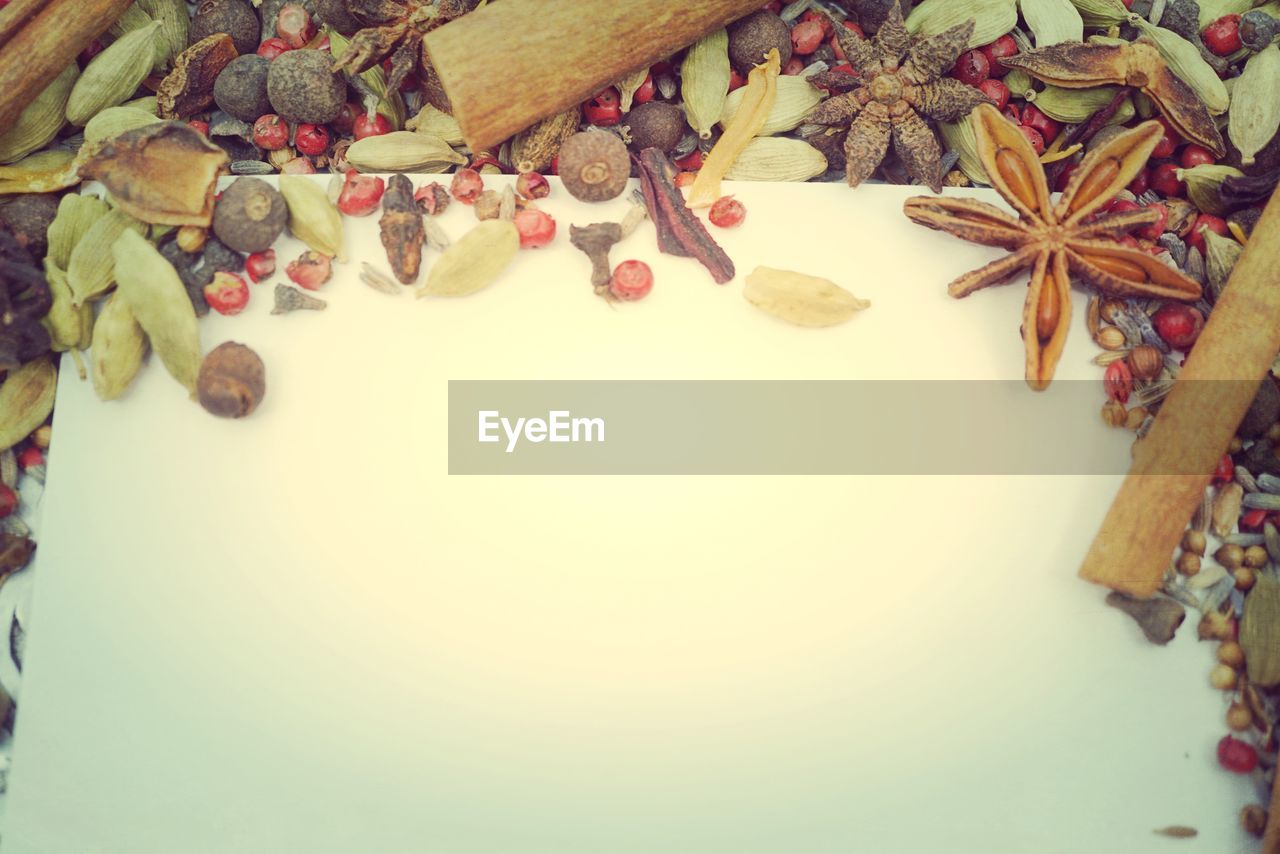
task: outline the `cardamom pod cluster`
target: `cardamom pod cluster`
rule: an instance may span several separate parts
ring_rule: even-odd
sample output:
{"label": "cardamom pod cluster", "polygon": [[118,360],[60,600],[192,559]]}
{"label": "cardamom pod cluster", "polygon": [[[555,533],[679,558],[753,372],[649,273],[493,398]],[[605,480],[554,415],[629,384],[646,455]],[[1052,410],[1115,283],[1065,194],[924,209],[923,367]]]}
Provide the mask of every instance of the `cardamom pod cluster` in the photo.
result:
{"label": "cardamom pod cluster", "polygon": [[443,139],[421,131],[397,131],[386,134],[366,137],[355,142],[348,148],[346,156],[348,163],[361,172],[413,172],[434,173],[445,172],[452,166],[466,164],[467,158],[453,150]]}

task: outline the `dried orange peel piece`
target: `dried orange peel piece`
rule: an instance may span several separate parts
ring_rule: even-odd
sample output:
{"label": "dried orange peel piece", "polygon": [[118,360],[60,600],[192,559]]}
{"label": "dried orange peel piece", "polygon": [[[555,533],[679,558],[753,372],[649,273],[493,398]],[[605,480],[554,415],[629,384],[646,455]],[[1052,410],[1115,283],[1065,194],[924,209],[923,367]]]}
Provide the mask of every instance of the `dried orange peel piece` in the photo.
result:
{"label": "dried orange peel piece", "polygon": [[709,207],[720,197],[720,184],[726,173],[751,140],[758,134],[772,110],[777,94],[777,80],[780,70],[780,58],[776,48],[770,50],[764,63],[755,66],[749,75],[741,105],[712,149],[692,185],[687,205],[692,208]]}

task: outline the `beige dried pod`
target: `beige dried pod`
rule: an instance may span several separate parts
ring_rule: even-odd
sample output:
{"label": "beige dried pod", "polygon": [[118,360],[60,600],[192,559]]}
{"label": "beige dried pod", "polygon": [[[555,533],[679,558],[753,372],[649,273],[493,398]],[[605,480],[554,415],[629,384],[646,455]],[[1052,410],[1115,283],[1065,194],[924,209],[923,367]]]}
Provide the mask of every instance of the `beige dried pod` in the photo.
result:
{"label": "beige dried pod", "polygon": [[1216,537],[1224,538],[1231,534],[1239,517],[1244,495],[1243,487],[1239,483],[1231,482],[1220,487],[1214,501],[1211,516],[1211,530]]}
{"label": "beige dried pod", "polygon": [[760,266],[747,277],[743,293],[748,302],[765,312],[793,324],[810,327],[832,326],[846,321],[856,313],[870,307],[870,301],[860,299],[829,280],[796,272]]}
{"label": "beige dried pod", "polygon": [[619,137],[604,131],[584,131],[569,137],[559,149],[559,175],[566,189],[575,199],[591,202],[607,201],[621,195],[630,176],[631,162],[627,147]]}

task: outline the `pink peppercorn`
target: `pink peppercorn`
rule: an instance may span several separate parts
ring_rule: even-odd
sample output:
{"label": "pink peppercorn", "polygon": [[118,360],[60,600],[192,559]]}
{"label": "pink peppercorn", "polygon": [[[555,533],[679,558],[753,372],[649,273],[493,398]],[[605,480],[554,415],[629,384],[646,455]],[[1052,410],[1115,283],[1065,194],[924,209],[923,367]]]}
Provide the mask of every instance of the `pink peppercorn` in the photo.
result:
{"label": "pink peppercorn", "polygon": [[619,300],[633,301],[643,298],[651,291],[653,284],[652,271],[645,262],[637,260],[628,260],[622,262],[615,267],[609,283],[610,293]]}

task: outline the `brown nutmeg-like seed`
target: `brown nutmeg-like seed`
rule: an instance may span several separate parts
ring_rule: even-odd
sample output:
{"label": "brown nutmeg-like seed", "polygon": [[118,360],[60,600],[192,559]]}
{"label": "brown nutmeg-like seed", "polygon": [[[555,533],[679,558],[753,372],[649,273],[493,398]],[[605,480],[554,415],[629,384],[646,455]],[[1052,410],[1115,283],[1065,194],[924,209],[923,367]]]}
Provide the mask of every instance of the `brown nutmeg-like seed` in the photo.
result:
{"label": "brown nutmeg-like seed", "polygon": [[199,370],[197,381],[197,396],[202,407],[212,414],[220,417],[241,418],[252,413],[265,395],[265,368],[261,359],[252,349],[236,342],[225,342],[206,355]]}
{"label": "brown nutmeg-like seed", "polygon": [[578,200],[592,202],[611,200],[622,193],[630,176],[631,163],[627,148],[620,138],[606,131],[583,131],[570,136],[560,148],[558,172],[568,192]]}
{"label": "brown nutmeg-like seed", "polygon": [[1136,347],[1131,350],[1127,358],[1128,364],[1135,379],[1144,380],[1152,380],[1163,370],[1164,361],[1163,355],[1157,348],[1144,344]]}

